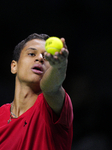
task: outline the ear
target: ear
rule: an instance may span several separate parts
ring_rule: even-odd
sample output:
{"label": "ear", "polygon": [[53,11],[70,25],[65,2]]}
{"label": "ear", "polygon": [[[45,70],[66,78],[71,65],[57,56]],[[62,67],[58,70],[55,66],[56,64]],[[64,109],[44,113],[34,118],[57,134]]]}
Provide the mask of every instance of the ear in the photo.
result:
{"label": "ear", "polygon": [[17,61],[13,60],[12,59],[11,66],[11,72],[12,74],[16,74],[17,72]]}

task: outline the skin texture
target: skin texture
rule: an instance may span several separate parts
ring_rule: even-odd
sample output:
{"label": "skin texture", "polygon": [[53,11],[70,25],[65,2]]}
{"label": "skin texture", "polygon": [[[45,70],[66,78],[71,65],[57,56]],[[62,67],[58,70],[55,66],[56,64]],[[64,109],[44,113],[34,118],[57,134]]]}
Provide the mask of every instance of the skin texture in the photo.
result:
{"label": "skin texture", "polygon": [[[64,100],[65,92],[62,86],[62,84],[66,76],[67,62],[68,55],[69,53],[66,46],[64,37],[60,39],[62,40],[64,47],[61,49],[60,53],[56,52],[54,56],[50,54],[45,51],[45,40],[35,39],[28,41],[24,47],[21,52],[20,57],[18,62],[12,60],[11,65],[11,72],[16,75],[15,80],[15,92],[13,106],[12,112],[18,117],[21,115],[31,107],[32,107],[36,100],[39,94],[43,92],[47,102],[54,112],[59,115],[61,111],[63,104]],[[35,66],[33,65],[38,65],[42,68],[40,72],[36,72],[31,69]]]}

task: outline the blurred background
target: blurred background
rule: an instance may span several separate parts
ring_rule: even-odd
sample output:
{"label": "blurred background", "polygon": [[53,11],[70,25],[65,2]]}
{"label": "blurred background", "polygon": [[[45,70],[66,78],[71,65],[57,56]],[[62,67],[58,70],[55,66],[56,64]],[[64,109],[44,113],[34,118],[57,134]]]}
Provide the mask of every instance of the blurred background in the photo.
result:
{"label": "blurred background", "polygon": [[5,103],[9,103],[13,101],[14,87],[14,76],[10,72],[10,65],[12,57],[12,53],[14,48],[19,42],[25,38],[30,34],[35,33],[44,33],[53,36],[64,37],[66,41],[70,53],[69,56],[69,60],[66,80],[64,81],[63,85],[65,89],[71,97],[74,109],[74,135],[73,139],[72,150],[112,150],[112,120],[112,74],[112,30],[112,0],[74,0],[76,1],[68,0],[70,1],[64,0],[37,0],[28,1],[16,0],[15,1],[9,0],[1,0],[0,3],[0,52],[0,106]]}

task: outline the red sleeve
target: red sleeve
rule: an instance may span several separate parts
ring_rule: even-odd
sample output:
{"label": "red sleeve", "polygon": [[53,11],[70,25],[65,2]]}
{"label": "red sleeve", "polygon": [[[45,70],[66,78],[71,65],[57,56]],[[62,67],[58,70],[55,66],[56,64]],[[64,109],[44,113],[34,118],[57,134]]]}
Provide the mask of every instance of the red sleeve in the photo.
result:
{"label": "red sleeve", "polygon": [[45,98],[44,98],[47,108],[50,113],[51,119],[54,124],[60,124],[64,126],[69,128],[72,124],[73,122],[73,108],[71,100],[68,94],[66,92],[65,94],[65,99],[64,103],[60,116],[58,117],[53,111],[46,101]]}

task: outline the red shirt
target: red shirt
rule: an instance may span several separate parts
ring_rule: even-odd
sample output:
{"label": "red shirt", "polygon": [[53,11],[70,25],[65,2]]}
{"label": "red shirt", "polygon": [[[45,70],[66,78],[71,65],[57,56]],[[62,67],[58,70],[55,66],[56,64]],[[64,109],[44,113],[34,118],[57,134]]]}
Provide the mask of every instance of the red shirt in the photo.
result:
{"label": "red shirt", "polygon": [[12,119],[10,123],[8,125],[8,121],[10,118],[10,109],[11,105],[10,104],[6,104],[1,107],[0,108],[0,150],[71,150],[72,141],[73,133],[72,122],[73,124],[73,110],[71,101],[68,95],[66,93],[64,105],[60,116],[59,118],[58,118],[49,106],[46,101],[43,95],[44,94],[40,94],[37,99],[33,106],[29,109],[23,114],[17,118]]}

